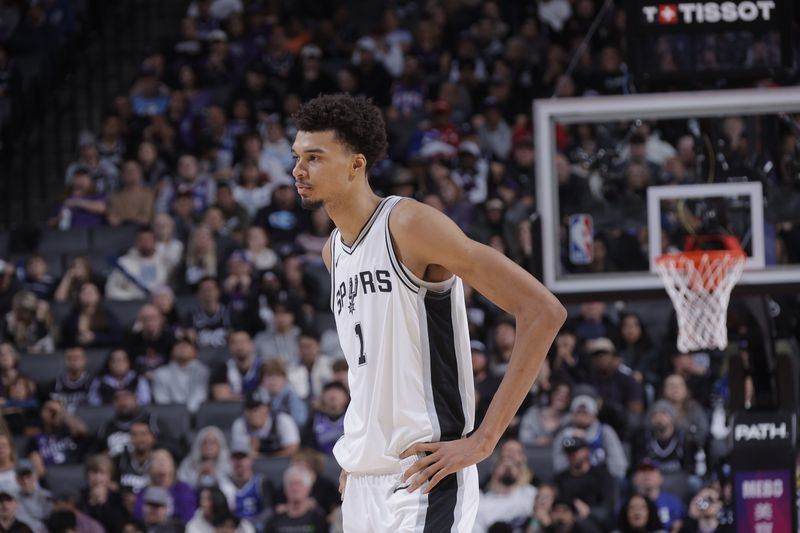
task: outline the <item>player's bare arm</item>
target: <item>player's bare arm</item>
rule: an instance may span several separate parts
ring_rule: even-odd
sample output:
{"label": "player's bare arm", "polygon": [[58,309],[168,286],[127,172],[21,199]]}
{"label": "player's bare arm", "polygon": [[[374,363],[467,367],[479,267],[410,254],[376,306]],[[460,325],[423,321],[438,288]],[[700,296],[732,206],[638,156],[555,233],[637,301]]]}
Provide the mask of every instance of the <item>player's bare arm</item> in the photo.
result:
{"label": "player's bare arm", "polygon": [[391,215],[390,226],[396,252],[402,262],[420,278],[431,281],[439,281],[456,274],[493,302],[516,318],[517,336],[508,369],[482,423],[470,437],[454,441],[416,444],[401,453],[401,458],[428,451],[428,456],[418,461],[402,475],[404,481],[419,473],[407,490],[414,491],[428,480],[427,493],[446,476],[478,462],[489,456],[514,416],[537,376],[550,346],[566,318],[566,310],[550,291],[523,269],[495,250],[470,239],[445,215],[426,205],[413,201],[402,201]]}

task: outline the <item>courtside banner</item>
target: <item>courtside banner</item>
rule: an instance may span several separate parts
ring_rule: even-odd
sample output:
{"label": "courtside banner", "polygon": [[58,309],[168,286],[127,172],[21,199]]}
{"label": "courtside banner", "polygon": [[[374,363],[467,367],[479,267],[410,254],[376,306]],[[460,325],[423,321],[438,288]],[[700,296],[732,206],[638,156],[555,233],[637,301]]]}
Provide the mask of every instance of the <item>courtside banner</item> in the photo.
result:
{"label": "courtside banner", "polygon": [[791,471],[787,470],[773,470],[736,472],[734,480],[734,485],[736,513],[736,533],[792,533],[793,529],[792,519],[794,514],[793,501],[795,497],[794,478]]}

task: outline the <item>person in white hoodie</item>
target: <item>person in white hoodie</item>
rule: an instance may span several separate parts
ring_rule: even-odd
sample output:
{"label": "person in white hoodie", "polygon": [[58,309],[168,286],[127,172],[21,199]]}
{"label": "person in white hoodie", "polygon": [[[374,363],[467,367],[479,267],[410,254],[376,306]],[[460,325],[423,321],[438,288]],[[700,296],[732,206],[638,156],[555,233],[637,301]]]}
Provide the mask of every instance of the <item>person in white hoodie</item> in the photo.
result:
{"label": "person in white hoodie", "polygon": [[170,362],[166,365],[160,367],[155,370],[153,382],[153,398],[156,404],[185,404],[190,412],[195,412],[208,397],[209,370],[205,364],[197,360],[197,349],[193,342],[187,339],[178,339],[172,349]]}
{"label": "person in white hoodie", "polygon": [[151,227],[142,227],[137,232],[133,246],[124,256],[120,257],[106,284],[106,297],[110,300],[127,300],[144,299],[155,288],[167,283],[168,270],[163,260],[156,252],[156,239]]}

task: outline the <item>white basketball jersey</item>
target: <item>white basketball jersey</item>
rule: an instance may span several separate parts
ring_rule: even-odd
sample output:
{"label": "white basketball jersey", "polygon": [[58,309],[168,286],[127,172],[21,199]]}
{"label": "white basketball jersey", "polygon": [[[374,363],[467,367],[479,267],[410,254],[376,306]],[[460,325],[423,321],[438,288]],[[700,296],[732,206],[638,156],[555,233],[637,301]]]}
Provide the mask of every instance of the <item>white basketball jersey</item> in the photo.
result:
{"label": "white basketball jersey", "polygon": [[383,199],[350,247],[343,242],[337,228],[331,235],[331,305],[336,321],[340,342],[349,366],[348,377],[352,400],[344,418],[344,434],[334,447],[333,453],[343,470],[355,473],[386,474],[399,472],[399,454],[414,443],[458,439],[472,431],[474,423],[474,389],[466,312],[462,282],[455,276],[443,282],[432,283],[421,280],[399,262],[392,245],[388,221],[392,210],[402,198],[395,196]]}

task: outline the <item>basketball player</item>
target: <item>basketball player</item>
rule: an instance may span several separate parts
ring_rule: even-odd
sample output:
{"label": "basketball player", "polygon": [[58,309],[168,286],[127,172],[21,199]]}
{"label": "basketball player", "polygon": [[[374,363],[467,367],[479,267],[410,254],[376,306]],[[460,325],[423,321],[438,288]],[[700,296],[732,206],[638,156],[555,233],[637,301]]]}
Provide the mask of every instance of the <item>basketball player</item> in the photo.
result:
{"label": "basketball player", "polygon": [[[398,197],[379,198],[367,182],[370,168],[385,155],[387,141],[381,111],[364,98],[330,94],[309,101],[294,115],[298,131],[293,147],[296,163],[292,173],[304,208],[324,207],[336,226],[321,253],[331,275],[331,302],[340,341],[349,365],[348,377],[352,399],[344,419],[344,434],[334,446],[334,454],[343,470],[340,480],[344,529],[347,533],[472,532],[478,501],[477,463],[489,456],[531,387],[547,351],[567,314],[556,298],[524,270],[493,249],[468,239],[449,218],[425,204]],[[475,399],[462,279],[517,318],[517,339],[507,372],[480,427],[473,431]]]}

